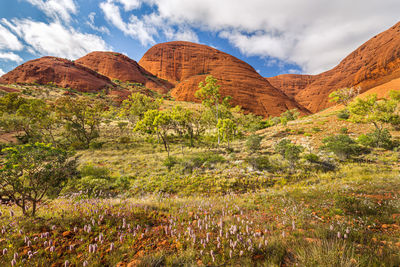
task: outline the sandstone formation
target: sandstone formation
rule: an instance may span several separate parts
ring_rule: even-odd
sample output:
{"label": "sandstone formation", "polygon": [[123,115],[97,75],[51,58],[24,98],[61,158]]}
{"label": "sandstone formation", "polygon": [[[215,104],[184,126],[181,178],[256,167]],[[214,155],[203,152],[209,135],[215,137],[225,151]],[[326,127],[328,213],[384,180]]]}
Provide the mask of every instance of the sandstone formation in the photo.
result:
{"label": "sandstone formation", "polygon": [[71,88],[83,92],[98,92],[102,90],[107,90],[114,87],[110,79],[88,68],[75,63],[69,60],[55,57],[44,57],[29,61],[19,66],[2,77],[3,82],[8,84],[15,83],[35,83],[43,85],[52,84],[65,88]]}
{"label": "sandstone formation", "polygon": [[297,108],[304,113],[309,112],[300,106],[281,91],[272,86],[268,81],[261,76],[248,64],[228,54],[207,46],[183,41],[174,42],[164,43],[156,45],[147,51],[139,63],[144,68],[158,77],[166,80],[175,85],[175,87],[170,94],[178,100],[189,101],[200,101],[193,96],[198,89],[198,85],[200,81],[204,81],[207,75],[213,75],[219,82],[221,95],[233,97],[232,104],[241,106],[244,110],[252,112],[259,115],[268,116],[276,116],[289,109]]}
{"label": "sandstone formation", "polygon": [[312,75],[289,74],[283,74],[274,77],[266,78],[270,83],[270,84],[276,88],[280,89],[282,91],[288,96],[293,99],[298,93],[304,89],[314,81],[314,76]]}
{"label": "sandstone formation", "polygon": [[396,25],[372,38],[357,49],[348,56],[337,66],[331,70],[314,76],[314,81],[296,95],[295,98],[299,103],[307,108],[312,112],[317,112],[332,105],[328,99],[328,95],[333,91],[345,87],[360,86],[363,92],[400,77],[400,21]]}
{"label": "sandstone formation", "polygon": [[87,67],[113,80],[115,79],[126,82],[130,82],[143,84],[148,88],[156,91],[160,93],[167,93],[173,86],[166,81],[159,79],[152,74],[141,67],[137,62],[122,54],[113,52],[92,52],[85,56],[75,61],[75,62]]}

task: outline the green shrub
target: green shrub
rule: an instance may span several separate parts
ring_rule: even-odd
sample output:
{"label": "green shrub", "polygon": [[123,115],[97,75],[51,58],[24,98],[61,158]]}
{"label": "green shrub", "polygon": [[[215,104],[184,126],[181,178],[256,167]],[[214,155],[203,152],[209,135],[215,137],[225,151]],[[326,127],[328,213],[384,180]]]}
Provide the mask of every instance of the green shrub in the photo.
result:
{"label": "green shrub", "polygon": [[170,171],[173,166],[174,166],[179,162],[177,158],[172,156],[168,156],[163,162],[163,166],[167,167],[169,171]]}
{"label": "green shrub", "polygon": [[348,159],[350,157],[359,155],[364,152],[363,151],[361,147],[352,139],[347,135],[339,134],[341,135],[337,135],[331,136],[326,138],[322,141],[324,145],[321,148],[328,151],[332,152],[340,158],[338,159],[344,160]]}
{"label": "green shrub", "polygon": [[370,147],[379,147],[387,149],[392,149],[394,146],[390,132],[386,129],[385,129],[381,131],[375,130],[374,132],[360,135],[357,139],[357,142],[365,146]]}
{"label": "green shrub", "polygon": [[278,153],[286,159],[289,163],[292,170],[295,166],[295,165],[300,158],[300,153],[303,151],[303,147],[298,145],[293,144],[290,140],[286,139],[282,139],[276,146],[275,144],[275,152]]}
{"label": "green shrub", "polygon": [[340,111],[339,112],[337,115],[338,118],[344,120],[350,119],[349,118],[350,116],[350,112],[346,109],[344,109]]}
{"label": "green shrub", "polygon": [[102,147],[104,143],[104,142],[95,141],[91,141],[89,145],[89,148],[92,149],[98,149],[102,148]]}
{"label": "green shrub", "polygon": [[130,137],[128,136],[121,136],[119,139],[119,143],[124,144],[130,143],[131,141]]}
{"label": "green shrub", "polygon": [[348,128],[347,127],[343,127],[340,129],[340,133],[343,134],[348,134]]}
{"label": "green shrub", "polygon": [[250,152],[251,151],[253,153],[259,150],[260,150],[261,144],[261,142],[263,138],[264,137],[254,134],[248,137],[246,141],[246,146]]}
{"label": "green shrub", "polygon": [[311,153],[307,154],[306,154],[302,157],[306,160],[313,163],[319,162],[319,158],[318,155]]}
{"label": "green shrub", "polygon": [[259,171],[266,170],[272,170],[272,165],[270,161],[268,156],[262,155],[264,156],[252,156],[247,158],[246,161],[249,164],[254,168],[252,169],[261,170]]}

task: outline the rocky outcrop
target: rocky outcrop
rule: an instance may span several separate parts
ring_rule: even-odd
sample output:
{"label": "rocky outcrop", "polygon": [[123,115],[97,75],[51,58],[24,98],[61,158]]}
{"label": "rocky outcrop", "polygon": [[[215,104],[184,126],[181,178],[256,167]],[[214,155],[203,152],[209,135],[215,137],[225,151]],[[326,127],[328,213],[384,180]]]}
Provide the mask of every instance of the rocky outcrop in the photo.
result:
{"label": "rocky outcrop", "polygon": [[122,54],[113,52],[92,52],[85,56],[75,61],[75,62],[87,67],[113,80],[116,79],[125,82],[130,82],[143,84],[148,88],[156,91],[160,93],[166,93],[174,86],[166,81],[159,79],[155,76],[141,67],[137,62]]}
{"label": "rocky outcrop", "polygon": [[293,99],[297,94],[308,86],[314,81],[315,77],[312,75],[289,74],[283,74],[274,77],[266,78],[270,83],[270,84],[276,88],[280,89],[282,91],[288,96]]}
{"label": "rocky outcrop", "polygon": [[311,111],[316,112],[326,108],[332,105],[329,101],[328,97],[331,92],[344,87],[361,87],[361,92],[365,92],[370,89],[400,77],[400,21],[396,25],[372,38],[357,49],[348,56],[337,66],[331,70],[314,76],[314,81],[305,88],[297,93],[295,97],[296,101],[303,105]]}
{"label": "rocky outcrop", "polygon": [[98,92],[102,90],[107,90],[114,87],[114,86],[110,79],[84,66],[75,63],[69,60],[55,57],[44,57],[29,61],[19,66],[13,70],[2,76],[3,82],[7,84],[17,83],[28,84],[32,84],[32,83],[44,85],[53,84],[60,87],[73,89],[82,92]]}
{"label": "rocky outcrop", "polygon": [[304,113],[308,112],[285,94],[271,85],[268,81],[261,76],[248,64],[228,54],[207,46],[188,42],[170,42],[156,45],[147,51],[139,62],[141,66],[158,77],[166,80],[175,85],[175,87],[170,94],[178,100],[189,101],[200,101],[193,96],[198,89],[198,85],[200,81],[204,81],[207,75],[211,75],[218,79],[221,95],[232,97],[232,104],[239,105],[245,110],[264,116],[276,116],[289,109],[297,108]]}

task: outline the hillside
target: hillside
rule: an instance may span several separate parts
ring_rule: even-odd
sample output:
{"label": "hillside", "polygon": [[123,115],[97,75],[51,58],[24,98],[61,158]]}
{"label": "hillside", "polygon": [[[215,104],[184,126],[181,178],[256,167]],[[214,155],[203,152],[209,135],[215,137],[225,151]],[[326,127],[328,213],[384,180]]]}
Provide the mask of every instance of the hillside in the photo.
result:
{"label": "hillside", "polygon": [[[328,96],[331,92],[344,87],[356,87],[360,86],[363,92],[383,84],[400,77],[400,22],[389,29],[377,35],[362,45],[344,59],[333,69],[323,73],[313,76],[313,82],[302,88],[303,83],[302,79],[297,87],[301,89],[295,96],[295,100],[307,108],[312,112],[316,112],[326,108],[332,105],[328,100]],[[284,88],[281,90],[292,90],[289,83],[288,89]],[[268,78],[269,81],[278,78]]]}
{"label": "hillside", "polygon": [[73,62],[69,60],[55,57],[43,57],[41,58],[29,61],[19,66],[1,77],[3,82],[7,84],[19,83],[23,84],[27,83],[29,84],[33,83],[45,85],[50,84],[65,88],[69,88],[83,92],[99,92],[103,90],[107,91],[109,89],[115,87],[115,86],[110,79],[88,68]]}
{"label": "hillside", "polygon": [[163,94],[167,93],[172,88],[171,84],[164,80],[159,79],[152,74],[142,68],[137,62],[122,54],[113,52],[93,52],[76,60],[75,62],[93,70],[107,77],[112,80],[116,79],[125,82],[138,83],[142,84],[148,88]]}
{"label": "hillside", "polygon": [[274,87],[254,70],[250,65],[230,55],[207,46],[188,42],[171,42],[156,45],[147,51],[139,62],[141,66],[158,77],[166,80],[175,85],[175,87],[170,94],[178,100],[191,101],[200,101],[193,96],[200,81],[204,81],[207,75],[213,75],[218,81],[222,95],[227,95],[232,96],[233,104],[242,106],[246,110],[262,116],[275,116],[279,115],[286,110],[296,108],[306,114],[308,111],[289,98],[289,97]]}

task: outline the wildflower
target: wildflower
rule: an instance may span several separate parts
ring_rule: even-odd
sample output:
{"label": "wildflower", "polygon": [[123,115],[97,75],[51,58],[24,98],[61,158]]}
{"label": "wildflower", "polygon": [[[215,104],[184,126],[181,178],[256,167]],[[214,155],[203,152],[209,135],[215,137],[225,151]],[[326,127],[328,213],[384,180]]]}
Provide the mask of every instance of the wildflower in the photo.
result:
{"label": "wildflower", "polygon": [[11,266],[15,266],[16,264],[16,260],[14,258],[11,262]]}
{"label": "wildflower", "polygon": [[229,255],[230,258],[232,258],[232,254],[233,252],[234,251],[230,250]]}
{"label": "wildflower", "polygon": [[113,251],[114,249],[114,243],[111,243],[110,246],[110,251]]}
{"label": "wildflower", "polygon": [[68,260],[66,260],[64,264],[65,267],[68,267],[69,265],[70,264]]}
{"label": "wildflower", "polygon": [[7,248],[4,248],[2,254],[3,252],[3,255],[7,254],[7,250],[8,252]]}
{"label": "wildflower", "polygon": [[27,244],[28,247],[31,247],[32,246],[32,242],[30,241],[28,241]]}
{"label": "wildflower", "polygon": [[347,229],[345,230],[348,235],[350,233],[350,229],[349,228],[345,228]]}
{"label": "wildflower", "polygon": [[348,237],[348,235],[346,234],[344,234],[344,239],[347,239]]}
{"label": "wildflower", "polygon": [[333,231],[334,230],[334,226],[332,225],[330,225],[330,230]]}
{"label": "wildflower", "polygon": [[13,210],[10,210],[9,213],[10,213],[10,217],[14,217],[14,213]]}
{"label": "wildflower", "polygon": [[88,266],[88,262],[85,260],[83,263],[83,267],[84,267]]}
{"label": "wildflower", "polygon": [[211,257],[213,262],[215,262],[214,253],[212,249],[210,252]]}
{"label": "wildflower", "polygon": [[241,256],[245,253],[241,250],[239,254],[239,256]]}
{"label": "wildflower", "polygon": [[53,246],[50,247],[50,252],[53,253],[55,251],[55,247]]}
{"label": "wildflower", "polygon": [[341,233],[339,231],[337,234],[337,238],[341,239],[339,238],[341,238]]}

